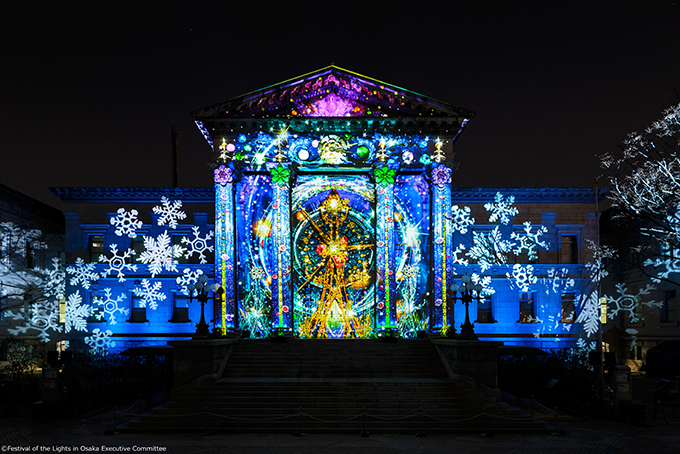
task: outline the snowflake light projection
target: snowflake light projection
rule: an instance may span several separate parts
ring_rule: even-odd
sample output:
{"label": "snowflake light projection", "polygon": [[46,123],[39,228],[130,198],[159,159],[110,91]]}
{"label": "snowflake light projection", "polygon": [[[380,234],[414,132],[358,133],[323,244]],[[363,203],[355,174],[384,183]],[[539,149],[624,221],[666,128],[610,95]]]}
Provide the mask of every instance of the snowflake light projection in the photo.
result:
{"label": "snowflake light projection", "polygon": [[139,220],[137,218],[138,214],[137,210],[126,211],[123,207],[117,210],[118,215],[110,218],[110,224],[116,227],[115,234],[119,236],[127,235],[131,239],[137,237],[136,230],[141,228],[144,224]]}
{"label": "snowflake light projection", "polygon": [[680,273],[680,259],[676,258],[680,256],[680,249],[675,249],[672,254],[666,257],[660,257],[645,260],[644,266],[651,266],[655,268],[655,276],[649,278],[655,283],[660,283],[664,279],[670,279],[671,274]]}
{"label": "snowflake light projection", "polygon": [[133,291],[135,295],[142,298],[141,305],[140,307],[147,307],[153,310],[157,310],[159,301],[164,301],[168,296],[164,293],[160,292],[162,285],[159,281],[152,284],[148,279],[143,279],[141,282],[141,287],[135,287]]}
{"label": "snowflake light projection", "polygon": [[161,199],[161,206],[157,206],[153,207],[153,212],[161,215],[157,221],[158,225],[161,226],[166,224],[173,229],[176,229],[179,220],[183,220],[187,216],[185,212],[181,210],[182,206],[182,200],[175,200],[171,202],[167,197],[163,196]]}
{"label": "snowflake light projection", "polygon": [[193,272],[190,268],[185,268],[183,271],[183,275],[176,278],[176,283],[181,286],[182,293],[189,296],[188,285],[190,284],[194,284],[198,282],[198,278],[203,274],[203,271],[199,269]]}
{"label": "snowflake light projection", "polygon": [[90,315],[90,307],[83,304],[79,289],[75,293],[71,293],[66,300],[64,319],[64,331],[67,333],[74,329],[78,331],[87,331],[87,320]]}
{"label": "snowflake light projection", "polygon": [[153,277],[162,272],[164,267],[168,271],[177,272],[177,258],[181,257],[185,252],[185,248],[178,245],[173,245],[172,240],[166,231],[159,235],[157,239],[148,236],[144,236],[144,245],[145,249],[137,260],[143,263],[148,264],[151,275]]}
{"label": "snowflake light projection", "polygon": [[30,308],[30,313],[26,316],[23,308],[16,313],[10,310],[4,311],[7,318],[24,322],[23,326],[18,326],[6,329],[10,334],[17,335],[27,334],[31,331],[38,331],[37,335],[41,342],[47,343],[50,339],[50,333],[47,331],[62,332],[62,327],[59,323],[59,302],[55,300],[49,300],[38,304],[34,303]]}
{"label": "snowflake light projection", "polygon": [[98,328],[96,328],[92,331],[92,335],[84,338],[85,343],[89,346],[92,353],[97,354],[106,355],[109,349],[115,347],[115,342],[110,338],[114,333],[110,330],[102,331]]}
{"label": "snowflake light projection", "polygon": [[52,297],[58,300],[65,297],[66,287],[65,271],[61,270],[61,263],[59,258],[52,258],[52,268],[44,269],[44,277],[42,281],[44,296],[48,298]]}
{"label": "snowflake light projection", "polygon": [[104,278],[110,274],[117,273],[117,277],[120,283],[125,281],[125,271],[137,271],[137,265],[131,263],[131,256],[135,255],[135,251],[129,248],[125,252],[117,250],[117,244],[111,244],[110,246],[111,258],[103,254],[99,257],[100,263],[104,263],[109,267],[100,273],[101,277]]}
{"label": "snowflake light projection", "polygon": [[475,285],[479,284],[482,286],[481,295],[486,297],[495,294],[496,292],[492,285],[492,278],[489,276],[483,276],[483,277],[478,274],[473,272],[471,276],[471,280]]}
{"label": "snowflake light projection", "polygon": [[96,264],[94,263],[85,263],[82,258],[78,257],[75,262],[75,264],[66,268],[67,274],[72,275],[71,279],[69,281],[70,285],[75,286],[79,284],[85,289],[89,289],[93,281],[97,281],[100,277],[99,274],[94,271]]}
{"label": "snowflake light projection", "polygon": [[520,212],[517,208],[512,206],[516,198],[512,195],[505,197],[499,191],[495,196],[495,201],[492,203],[486,203],[484,206],[487,211],[491,211],[492,213],[489,218],[489,222],[494,222],[498,221],[502,224],[507,225],[513,217]]}
{"label": "snowflake light projection", "polygon": [[534,267],[531,265],[522,266],[521,264],[515,264],[512,269],[512,273],[506,273],[507,278],[511,280],[516,287],[522,292],[526,292],[530,291],[532,285],[537,282],[537,276],[534,275]]}
{"label": "snowflake light projection", "polygon": [[531,223],[527,221],[528,222],[524,222],[524,233],[512,232],[511,239],[517,241],[517,247],[513,251],[514,255],[519,255],[526,250],[528,260],[534,260],[538,259],[537,247],[541,247],[548,250],[549,245],[545,242],[541,241],[539,237],[548,232],[547,228],[544,225],[533,231]]}
{"label": "snowflake light projection", "polygon": [[189,259],[194,253],[198,255],[202,265],[208,262],[205,256],[205,251],[213,252],[215,246],[208,246],[208,242],[214,237],[214,231],[210,231],[203,237],[200,236],[200,230],[198,226],[195,226],[191,228],[194,238],[190,240],[186,237],[182,237],[181,242],[187,245],[187,250],[185,254],[185,258]]}
{"label": "snowflake light projection", "polygon": [[591,281],[596,284],[599,282],[609,274],[606,270],[604,264],[604,260],[617,257],[617,250],[605,245],[597,246],[595,242],[589,239],[586,239],[587,247],[593,254],[593,259],[586,263],[585,267],[591,278]]}
{"label": "snowflake light projection", "polygon": [[544,286],[546,295],[548,295],[552,292],[556,294],[560,294],[572,290],[575,285],[575,280],[569,277],[569,270],[566,268],[556,269],[558,268],[549,268],[546,273],[546,277],[541,278],[541,282]]}
{"label": "snowflake light projection", "polygon": [[598,331],[600,320],[600,307],[596,292],[588,292],[590,293],[583,294],[579,296],[579,313],[576,322],[583,324],[583,329],[589,337],[593,335]]}
{"label": "snowflake light projection", "polygon": [[451,259],[451,263],[455,265],[467,266],[470,262],[463,256],[459,256],[459,254],[463,254],[465,251],[465,246],[461,244],[461,245],[456,246],[456,249],[450,252]]}
{"label": "snowflake light projection", "polygon": [[108,316],[108,320],[111,325],[117,325],[116,314],[127,315],[129,314],[129,309],[121,306],[120,303],[124,303],[125,298],[124,295],[117,295],[115,298],[111,296],[112,290],[109,288],[105,288],[103,298],[97,296],[93,297],[92,304],[97,305],[102,307],[104,315]]}
{"label": "snowflake light projection", "polygon": [[482,272],[486,271],[493,265],[499,265],[506,264],[508,259],[507,254],[511,251],[514,244],[510,241],[502,239],[502,235],[497,225],[492,231],[487,233],[474,231],[473,236],[474,243],[467,253],[468,257],[476,261],[481,267]]}
{"label": "snowflake light projection", "polygon": [[471,209],[467,206],[460,208],[455,204],[452,208],[452,216],[453,226],[454,230],[459,232],[463,234],[467,233],[470,226],[474,225],[475,219],[470,217]]}
{"label": "snowflake light projection", "polygon": [[620,313],[627,313],[630,321],[634,323],[641,321],[638,316],[642,314],[641,306],[654,307],[661,308],[663,303],[652,300],[648,301],[642,301],[642,297],[650,294],[656,287],[652,284],[647,284],[646,287],[639,289],[636,294],[629,293],[625,283],[619,283],[615,285],[618,295],[617,297],[606,296],[609,305],[608,314],[608,318],[612,319]]}

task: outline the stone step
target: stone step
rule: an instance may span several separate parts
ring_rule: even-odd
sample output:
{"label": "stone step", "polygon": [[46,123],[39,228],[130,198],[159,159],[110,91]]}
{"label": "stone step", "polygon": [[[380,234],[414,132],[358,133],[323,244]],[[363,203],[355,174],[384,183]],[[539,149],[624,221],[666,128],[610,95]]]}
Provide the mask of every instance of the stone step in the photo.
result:
{"label": "stone step", "polygon": [[127,428],[137,431],[191,431],[202,432],[206,430],[222,432],[294,433],[301,430],[305,433],[359,433],[365,430],[371,433],[413,433],[423,430],[427,433],[476,432],[498,432],[505,431],[513,433],[522,430],[546,430],[545,422],[523,419],[514,421],[496,418],[491,415],[473,417],[466,415],[452,415],[445,418],[432,418],[425,414],[420,416],[414,414],[401,417],[382,420],[368,412],[364,417],[360,414],[345,418],[339,418],[332,414],[316,414],[310,417],[305,414],[301,416],[295,414],[271,415],[265,420],[254,415],[245,415],[243,419],[250,417],[248,421],[216,417],[209,419],[202,415],[190,418],[183,416],[151,419],[130,422]]}
{"label": "stone step", "polygon": [[284,343],[276,343],[266,340],[241,340],[234,346],[222,378],[208,385],[177,395],[163,407],[128,423],[127,429],[137,431],[175,431],[294,432],[300,430],[300,424],[308,433],[357,433],[363,429],[377,432],[414,433],[420,425],[429,432],[473,431],[491,429],[545,429],[545,423],[536,423],[520,417],[520,411],[477,391],[460,381],[449,378],[432,343],[427,340],[400,340],[395,343],[385,343],[372,339],[327,340],[323,339],[289,339]]}
{"label": "stone step", "polygon": [[284,406],[288,407],[332,405],[352,405],[356,406],[369,405],[382,405],[386,407],[401,406],[423,406],[453,408],[472,405],[477,406],[499,406],[505,408],[503,404],[498,404],[492,397],[454,397],[434,399],[430,398],[393,396],[377,398],[356,396],[308,397],[304,396],[298,396],[294,399],[286,398],[268,399],[249,396],[227,399],[214,398],[209,401],[205,401],[198,396],[168,402],[165,406],[181,407],[230,406],[247,407],[249,403],[253,408],[264,406]]}

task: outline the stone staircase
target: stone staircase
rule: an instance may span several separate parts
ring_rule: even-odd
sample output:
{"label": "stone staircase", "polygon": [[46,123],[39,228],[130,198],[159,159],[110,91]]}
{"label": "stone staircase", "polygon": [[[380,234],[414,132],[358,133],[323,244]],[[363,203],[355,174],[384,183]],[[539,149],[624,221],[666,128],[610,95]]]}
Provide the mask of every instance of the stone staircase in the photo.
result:
{"label": "stone staircase", "polygon": [[392,344],[373,339],[302,339],[290,338],[284,343],[276,343],[269,340],[241,340],[235,345],[222,378],[177,396],[163,407],[128,423],[126,429],[137,431],[199,431],[339,433],[382,432],[436,432],[522,429],[545,430],[545,423],[521,416],[519,411],[466,385],[462,381],[449,379],[433,344],[428,340],[399,340]]}

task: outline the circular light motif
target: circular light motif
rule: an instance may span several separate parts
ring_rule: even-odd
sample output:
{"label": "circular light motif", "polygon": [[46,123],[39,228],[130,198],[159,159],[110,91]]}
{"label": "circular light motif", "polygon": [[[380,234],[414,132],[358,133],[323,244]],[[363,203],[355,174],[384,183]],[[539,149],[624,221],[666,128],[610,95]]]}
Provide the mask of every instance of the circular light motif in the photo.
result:
{"label": "circular light motif", "polygon": [[357,156],[362,159],[366,159],[369,156],[370,152],[369,148],[364,145],[362,145],[357,148]]}
{"label": "circular light motif", "polygon": [[231,143],[227,144],[227,148],[226,146],[227,151],[232,152],[235,150],[235,145]]}
{"label": "circular light motif", "polygon": [[403,162],[408,165],[409,164],[410,164],[414,161],[414,157],[413,153],[409,150],[407,150],[403,152],[402,157]]}
{"label": "circular light motif", "polygon": [[419,143],[419,147],[422,149],[426,149],[428,144],[428,141],[423,139]]}
{"label": "circular light motif", "polygon": [[301,149],[298,153],[298,158],[301,160],[305,161],[309,159],[310,155],[309,151],[306,149]]}
{"label": "circular light motif", "polygon": [[316,139],[312,141],[312,145],[314,148],[318,148],[319,144],[319,140],[316,140]]}
{"label": "circular light motif", "polygon": [[241,143],[245,143],[247,139],[245,135],[243,134],[242,134],[238,136],[238,141]]}

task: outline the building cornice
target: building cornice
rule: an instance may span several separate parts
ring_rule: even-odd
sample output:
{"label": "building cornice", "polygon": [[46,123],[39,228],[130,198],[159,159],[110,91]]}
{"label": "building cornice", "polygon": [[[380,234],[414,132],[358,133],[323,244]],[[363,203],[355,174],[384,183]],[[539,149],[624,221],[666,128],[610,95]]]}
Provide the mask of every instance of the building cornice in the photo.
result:
{"label": "building cornice", "polygon": [[[214,203],[214,189],[210,187],[186,187],[180,188],[168,187],[51,187],[50,191],[66,203],[84,202],[89,203],[102,203],[122,201],[155,202],[164,196],[173,199],[179,199],[184,202],[207,203]],[[573,203],[595,203],[595,190],[591,188],[578,188],[572,187],[558,188],[498,187],[494,188],[454,187],[452,191],[452,200],[470,203],[484,203],[494,201],[495,195],[499,192],[504,195],[511,195],[515,197],[515,203],[529,203],[533,202],[542,203],[566,202]],[[609,191],[605,188],[599,188],[599,195],[600,201],[604,199]]]}
{"label": "building cornice", "polygon": [[[505,196],[512,195],[515,199],[515,203],[529,203],[533,202],[540,203],[568,202],[573,203],[595,203],[595,190],[591,188],[565,187],[546,188],[540,187],[510,187],[486,188],[482,187],[478,188],[474,187],[467,188],[463,187],[454,187],[452,190],[452,200],[457,200],[474,203],[480,203],[493,202],[496,195],[499,192]],[[599,188],[599,198],[601,202],[607,195],[609,189],[603,188]]]}
{"label": "building cornice", "polygon": [[214,189],[210,187],[120,187],[49,187],[50,191],[66,203],[99,203],[122,202],[143,202],[148,203],[157,202],[163,197],[182,200],[183,202],[206,203],[214,203]]}

